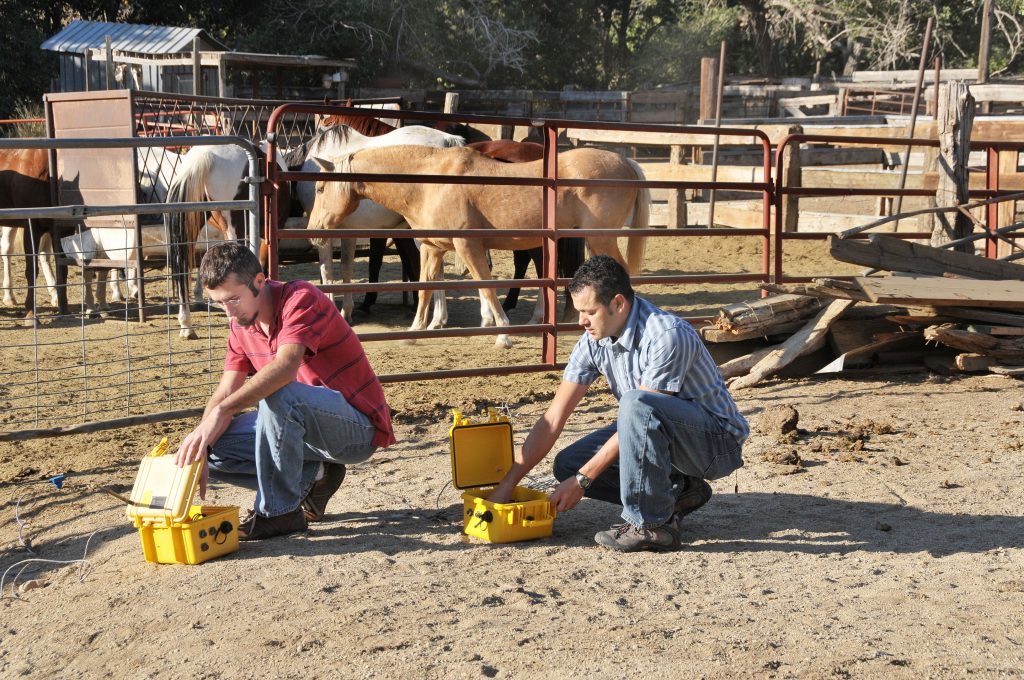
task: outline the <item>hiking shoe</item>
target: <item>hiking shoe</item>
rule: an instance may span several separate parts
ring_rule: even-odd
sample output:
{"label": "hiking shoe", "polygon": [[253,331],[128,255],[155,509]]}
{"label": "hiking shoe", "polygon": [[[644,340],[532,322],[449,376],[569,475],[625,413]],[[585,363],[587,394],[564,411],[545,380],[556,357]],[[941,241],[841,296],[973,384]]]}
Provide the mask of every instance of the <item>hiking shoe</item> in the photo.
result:
{"label": "hiking shoe", "polygon": [[262,540],[282,535],[305,531],[307,527],[307,522],[301,507],[291,512],[271,517],[263,516],[252,510],[241,523],[238,529],[238,535],[239,541],[245,541]]}
{"label": "hiking shoe", "polygon": [[341,485],[346,475],[346,467],[342,464],[324,462],[324,476],[315,482],[305,498],[301,502],[300,507],[304,512],[306,522],[318,522],[322,520],[326,512],[327,503]]}
{"label": "hiking shoe", "polygon": [[702,477],[684,476],[685,485],[677,497],[674,507],[674,513],[671,521],[678,520],[698,509],[708,502],[712,495],[712,488]]}
{"label": "hiking shoe", "polygon": [[681,543],[677,530],[671,524],[665,524],[654,527],[637,527],[626,523],[617,525],[606,531],[598,532],[595,536],[595,541],[599,544],[612,549],[627,552],[632,552],[644,550],[659,551],[670,551],[677,550]]}

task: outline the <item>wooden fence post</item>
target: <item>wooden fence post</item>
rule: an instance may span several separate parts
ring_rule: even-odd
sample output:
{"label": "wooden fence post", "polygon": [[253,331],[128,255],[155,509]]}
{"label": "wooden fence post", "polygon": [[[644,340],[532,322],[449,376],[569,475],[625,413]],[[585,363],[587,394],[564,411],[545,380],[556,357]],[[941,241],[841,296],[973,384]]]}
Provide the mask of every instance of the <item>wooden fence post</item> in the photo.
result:
{"label": "wooden fence post", "polygon": [[[944,208],[968,203],[968,157],[975,102],[966,84],[961,81],[950,82],[944,89],[944,96],[940,96],[937,123],[939,142],[938,184],[936,192],[936,205]],[[953,213],[942,213],[937,216],[930,241],[932,246],[938,246],[969,235],[974,228],[967,216],[958,211]],[[969,243],[956,248],[969,253],[974,245]]]}
{"label": "wooden fence post", "polygon": [[114,81],[114,70],[112,50],[112,39],[110,35],[106,35],[104,39],[105,47],[105,89],[108,90],[113,89]]}
{"label": "wooden fence post", "polygon": [[193,40],[192,54],[193,70],[193,94],[198,96],[202,94],[201,70],[200,45],[200,39],[196,36]]}
{"label": "wooden fence post", "polygon": [[[799,143],[786,145],[784,164],[786,171],[785,187],[800,187],[802,183],[802,169]],[[783,210],[783,231],[789,233],[798,232],[799,206],[799,195],[786,194]],[[803,127],[799,125],[789,127],[789,134],[803,134]]]}
{"label": "wooden fence post", "polygon": [[[668,193],[668,208],[667,227],[672,228],[685,228],[688,226],[686,197],[686,191],[682,189],[671,189]],[[678,145],[674,145],[670,147],[670,165],[678,165],[682,163],[683,157],[683,147]]]}
{"label": "wooden fence post", "polygon": [[445,113],[454,113],[458,110],[459,102],[459,93],[455,92],[446,92],[443,111]]}

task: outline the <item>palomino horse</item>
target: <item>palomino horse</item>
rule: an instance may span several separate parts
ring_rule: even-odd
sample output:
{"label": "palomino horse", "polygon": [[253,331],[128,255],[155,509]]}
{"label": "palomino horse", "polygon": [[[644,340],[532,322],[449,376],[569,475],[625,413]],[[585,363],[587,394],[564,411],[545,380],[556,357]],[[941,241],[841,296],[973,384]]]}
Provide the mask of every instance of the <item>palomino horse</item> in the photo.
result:
{"label": "palomino horse", "polygon": [[[0,149],[0,208],[21,208],[44,207],[51,205],[47,149]],[[37,274],[37,255],[42,256],[40,248],[44,236],[49,236],[51,229],[51,219],[30,220],[13,219],[0,222],[3,227],[24,227],[23,240],[26,263],[25,275],[27,284],[27,292],[25,301],[26,319],[35,320],[35,282]],[[56,291],[55,303],[60,314],[67,313],[66,266],[58,265],[56,279],[52,283],[47,276],[47,281]],[[44,266],[44,273],[49,270]]]}
{"label": "palomino horse", "polygon": [[[310,229],[338,228],[364,197],[403,214],[412,229],[494,229],[496,236],[483,238],[426,238],[421,240],[421,281],[433,281],[439,278],[444,251],[456,250],[476,280],[491,279],[485,249],[520,249],[537,247],[541,238],[502,237],[499,230],[523,228],[539,229],[542,225],[542,191],[540,187],[467,184],[428,185],[376,181],[368,182],[318,182],[316,202],[309,221]],[[468,149],[434,149],[422,147],[399,147],[380,149],[368,149],[352,156],[314,159],[328,172],[509,177],[541,177],[543,161],[505,164]],[[633,213],[633,227],[646,227],[649,220],[649,191],[642,187],[611,188],[559,187],[556,204],[556,229],[622,228]],[[644,174],[636,163],[611,152],[586,148],[563,152],[558,159],[558,176],[563,179],[645,180]],[[629,237],[625,262],[615,236],[586,239],[593,253],[611,255],[633,272],[639,271],[643,255],[644,238]],[[509,326],[509,320],[498,303],[494,288],[479,289],[499,326]],[[421,330],[427,326],[429,292],[421,289],[415,321],[410,330]],[[508,335],[501,334],[495,342],[498,347],[511,347]]]}
{"label": "palomino horse", "polygon": [[[542,144],[528,141],[494,140],[467,144],[466,146],[497,160],[505,162],[516,163],[536,161],[543,158],[544,148]],[[571,278],[582,263],[584,252],[583,238],[560,238],[557,243],[558,255],[557,260],[559,277]],[[517,250],[513,252],[514,278],[519,279],[524,276],[529,264],[533,263],[537,276],[542,278],[542,247],[528,250]],[[510,288],[501,306],[507,312],[517,307],[520,288]],[[570,298],[566,294],[566,313],[570,308]],[[535,310],[533,322],[540,319]]]}
{"label": "palomino horse", "polygon": [[[321,130],[308,142],[287,152],[285,158],[288,167],[299,167],[306,172],[319,172],[320,168],[311,158],[317,156],[340,156],[352,154],[362,149],[402,145],[417,145],[440,148],[462,146],[465,139],[436,130],[420,126],[406,126],[378,136],[366,136],[345,125],[336,125]],[[343,228],[355,229],[396,228],[404,223],[402,216],[371,201],[364,201],[345,219]],[[319,250],[322,283],[327,284],[333,280],[332,254],[333,246],[330,240],[317,240],[313,241]],[[341,280],[346,283],[351,282],[355,245],[355,239],[341,239]],[[316,188],[314,182],[298,182],[295,192],[306,213],[310,215],[313,208]],[[351,294],[344,294],[342,312],[347,319],[352,320],[353,299]],[[440,307],[434,312],[446,316],[443,295],[438,295],[434,302]],[[396,246],[404,257],[412,257],[414,247],[399,246],[396,238]],[[411,246],[411,239],[406,243]]]}
{"label": "palomino horse", "polygon": [[[193,147],[184,157],[167,190],[167,202],[231,201],[248,198],[248,186],[242,181],[248,168],[248,157],[243,149],[234,145]],[[196,266],[195,247],[205,221],[203,211],[191,211],[183,213],[167,213],[167,229],[173,286],[179,302],[179,334],[181,338],[194,339],[198,337],[192,328],[189,304],[189,272]],[[237,238],[238,230],[230,211],[219,211],[209,223],[223,229],[223,236],[231,241]],[[285,219],[290,203],[290,195],[284,186],[279,205]],[[196,280],[196,299],[201,296],[201,286]],[[279,158],[279,167],[283,170],[288,169]]]}

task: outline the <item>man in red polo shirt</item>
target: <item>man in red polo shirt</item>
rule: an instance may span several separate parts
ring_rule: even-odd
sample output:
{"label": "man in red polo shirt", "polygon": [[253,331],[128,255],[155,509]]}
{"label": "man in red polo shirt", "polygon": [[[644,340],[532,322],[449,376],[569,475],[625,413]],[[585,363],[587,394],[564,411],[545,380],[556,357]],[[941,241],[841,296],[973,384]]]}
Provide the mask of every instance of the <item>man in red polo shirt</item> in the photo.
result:
{"label": "man in red polo shirt", "polygon": [[235,483],[256,487],[254,511],[239,526],[239,540],[255,540],[306,530],[307,523],[322,520],[328,501],[344,480],[345,465],[365,461],[377,448],[391,445],[395,440],[384,393],[356,335],[327,296],[306,281],[279,282],[266,279],[257,258],[242,244],[226,243],[211,247],[203,259],[198,273],[212,304],[224,310],[231,320],[223,376],[208,402],[199,425],[183,441],[176,455],[179,466],[208,458],[199,492],[205,498],[206,470]]}

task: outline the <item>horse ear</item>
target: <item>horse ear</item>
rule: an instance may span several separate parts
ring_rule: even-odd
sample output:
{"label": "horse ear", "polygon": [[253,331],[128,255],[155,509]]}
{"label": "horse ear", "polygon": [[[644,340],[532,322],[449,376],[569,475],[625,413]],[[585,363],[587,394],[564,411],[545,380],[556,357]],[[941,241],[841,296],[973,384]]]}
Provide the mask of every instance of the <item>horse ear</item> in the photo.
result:
{"label": "horse ear", "polygon": [[311,158],[323,171],[328,172],[333,172],[335,168],[335,164],[328,160],[322,158],[316,157]]}

